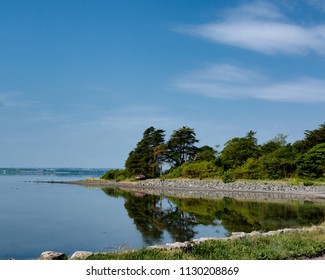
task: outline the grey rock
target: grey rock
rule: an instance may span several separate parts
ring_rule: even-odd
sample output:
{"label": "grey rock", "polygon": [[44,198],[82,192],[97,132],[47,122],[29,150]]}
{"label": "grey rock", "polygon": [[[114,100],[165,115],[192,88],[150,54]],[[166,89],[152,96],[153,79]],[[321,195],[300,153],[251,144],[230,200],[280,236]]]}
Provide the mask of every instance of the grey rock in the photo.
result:
{"label": "grey rock", "polygon": [[85,260],[89,257],[95,254],[93,252],[85,251],[77,251],[73,253],[71,257],[71,260]]}
{"label": "grey rock", "polygon": [[65,253],[59,252],[47,251],[45,252],[44,252],[40,255],[39,260],[67,260],[68,258],[68,257]]}

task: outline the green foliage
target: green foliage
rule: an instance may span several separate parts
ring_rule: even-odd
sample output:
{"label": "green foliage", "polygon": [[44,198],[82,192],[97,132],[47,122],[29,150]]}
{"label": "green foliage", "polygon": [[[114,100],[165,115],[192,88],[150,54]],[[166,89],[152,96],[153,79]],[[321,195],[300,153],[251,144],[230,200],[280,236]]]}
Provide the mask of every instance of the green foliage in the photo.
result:
{"label": "green foliage", "polygon": [[139,142],[134,150],[130,152],[129,156],[125,163],[125,167],[128,173],[133,176],[138,175],[143,175],[150,178],[158,177],[161,173],[162,159],[160,155],[158,147],[160,147],[164,142],[164,130],[158,129],[157,131],[154,127],[150,127],[144,131],[142,140]]}
{"label": "green foliage", "polygon": [[293,178],[289,181],[290,185],[295,186],[297,186],[301,184],[301,181],[297,178]]}
{"label": "green foliage", "polygon": [[205,145],[205,146],[198,148],[195,157],[195,161],[214,161],[216,160],[216,156],[217,152],[216,150],[209,146]]}
{"label": "green foliage", "polygon": [[177,260],[188,259],[187,255],[181,250],[166,251],[157,249],[143,248],[144,249],[117,252],[103,253],[95,254],[88,258],[88,260]]}
{"label": "green foliage", "polygon": [[[164,141],[164,130],[150,127],[144,131],[142,139],[130,153],[125,163],[125,168],[129,177],[143,175],[147,178],[154,178],[162,175],[163,166],[170,165],[170,170],[164,175],[170,178],[184,177],[191,178],[201,178],[220,177],[223,169],[223,177],[226,182],[238,179],[278,179],[293,178],[297,176],[310,179],[324,178],[325,169],[324,165],[325,157],[324,147],[325,143],[325,122],[317,129],[305,132],[305,138],[296,142],[292,145],[286,143],[286,135],[280,134],[259,146],[254,131],[250,131],[243,137],[237,137],[227,141],[223,149],[220,153],[212,147],[206,145],[199,148],[195,146],[199,141],[196,137],[194,129],[184,126],[174,131],[167,142]],[[110,177],[118,178],[114,175]],[[225,172],[230,169],[229,173]]]}
{"label": "green foliage", "polygon": [[178,178],[182,177],[182,174],[183,166],[179,166],[177,167],[173,167],[167,171],[165,172],[164,177],[167,178]]}
{"label": "green foliage", "polygon": [[307,180],[303,182],[303,185],[306,186],[310,186],[314,185],[314,182],[309,180]]}
{"label": "green foliage", "polygon": [[282,147],[286,145],[286,141],[287,135],[279,134],[276,137],[267,142],[260,146],[260,150],[262,155],[265,155],[273,152]]}
{"label": "green foliage", "polygon": [[165,175],[166,178],[181,178],[179,177],[188,178],[197,178],[201,179],[208,178],[216,178],[220,177],[221,169],[216,166],[213,162],[203,161],[199,162],[197,162],[185,163],[178,167],[171,168]]}
{"label": "green foliage", "polygon": [[226,170],[231,168],[235,168],[243,164],[250,158],[259,158],[259,149],[257,143],[257,139],[254,137],[257,132],[249,131],[245,137],[238,138],[234,138],[226,142],[225,146],[221,154],[221,159],[223,163],[225,171]]}
{"label": "green foliage", "polygon": [[101,178],[102,179],[109,180],[113,180],[117,182],[120,181],[126,180],[128,178],[128,174],[126,170],[117,169],[113,169],[106,172]]}
{"label": "green foliage", "polygon": [[259,159],[251,158],[249,158],[244,164],[238,167],[234,170],[235,176],[236,178],[241,179],[263,179],[262,176],[263,167]]}
{"label": "green foliage", "polygon": [[305,139],[296,141],[293,145],[300,153],[304,153],[306,152],[318,144],[320,144],[325,143],[325,123],[322,123],[319,127],[318,129],[312,130],[306,130],[305,133]]}
{"label": "green foliage", "polygon": [[281,147],[273,152],[266,155],[262,156],[259,160],[261,167],[261,173],[265,179],[279,179],[292,177],[295,175],[296,167],[296,154],[292,146],[289,143],[288,145]]}
{"label": "green foliage", "polygon": [[235,181],[236,180],[234,171],[232,169],[228,169],[230,170],[225,171],[222,176],[222,181],[225,183],[230,183]]}
{"label": "green foliage", "polygon": [[196,135],[193,129],[188,127],[183,127],[174,131],[170,138],[166,144],[166,149],[165,153],[166,161],[174,167],[181,166],[183,163],[192,161],[197,151],[197,147],[194,145],[200,140],[197,140]]}
{"label": "green foliage", "polygon": [[182,165],[182,174],[181,172],[182,177],[191,178],[199,178],[201,179],[206,178],[210,178],[214,177],[214,178],[218,177],[219,170],[218,169],[213,163],[214,162],[203,161],[202,162],[186,163]]}
{"label": "green foliage", "polygon": [[307,152],[301,156],[300,157],[297,162],[298,166],[298,174],[304,177],[313,178],[320,178],[324,176],[325,170],[325,143],[324,143],[316,145]]}
{"label": "green foliage", "polygon": [[324,254],[325,250],[325,241],[324,230],[312,232],[290,232],[283,234],[271,236],[260,236],[250,237],[246,239],[238,239],[223,241],[224,240],[208,241],[194,247],[190,254],[196,259],[209,260],[217,259],[230,260],[269,260],[292,259],[304,257],[314,257]]}

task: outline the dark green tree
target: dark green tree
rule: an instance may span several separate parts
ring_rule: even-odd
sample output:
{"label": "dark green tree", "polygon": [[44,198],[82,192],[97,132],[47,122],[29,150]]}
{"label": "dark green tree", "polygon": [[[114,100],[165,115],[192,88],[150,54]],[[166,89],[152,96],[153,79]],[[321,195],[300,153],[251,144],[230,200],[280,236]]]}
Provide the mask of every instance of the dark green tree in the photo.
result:
{"label": "dark green tree", "polygon": [[261,157],[257,159],[255,158],[250,158],[242,165],[234,170],[235,176],[238,179],[266,179],[266,177],[263,166],[261,163],[261,158],[264,158],[262,157]]}
{"label": "dark green tree", "polygon": [[125,167],[128,173],[133,176],[136,175],[143,175],[149,178],[153,178],[159,176],[161,172],[161,157],[158,156],[157,152],[157,148],[164,144],[164,130],[158,129],[158,130],[153,127],[150,127],[144,131],[142,140],[139,142],[134,150],[130,152],[128,157],[125,163]]}
{"label": "dark green tree", "polygon": [[215,161],[217,152],[216,150],[209,146],[205,145],[197,149],[197,151],[195,157],[195,161]]}
{"label": "dark green tree", "polygon": [[287,144],[286,141],[287,135],[279,134],[278,135],[269,141],[260,146],[261,154],[264,155],[271,153]]}
{"label": "dark green tree", "polygon": [[304,177],[306,177],[314,179],[323,177],[325,173],[325,143],[324,143],[316,145],[312,148],[306,153],[301,156],[300,157],[297,161],[298,169],[298,174]]}
{"label": "dark green tree", "polygon": [[257,144],[257,140],[255,137],[256,132],[250,130],[245,137],[238,138],[238,137],[232,139],[226,142],[225,146],[221,154],[221,159],[224,169],[227,170],[231,168],[235,168],[245,163],[248,158],[258,158],[260,153],[259,148]]}
{"label": "dark green tree", "polygon": [[293,145],[297,150],[301,154],[306,152],[318,144],[325,143],[325,123],[322,123],[319,127],[318,129],[312,130],[306,130],[305,133],[305,139],[296,141]]}
{"label": "dark green tree", "polygon": [[173,167],[177,167],[181,165],[186,162],[191,162],[194,158],[196,154],[198,148],[194,145],[199,142],[193,129],[185,126],[177,130],[174,130],[170,138],[166,144],[165,155],[165,161]]}
{"label": "dark green tree", "polygon": [[285,146],[281,147],[273,152],[266,155],[260,157],[259,162],[262,166],[260,174],[265,176],[265,179],[276,179],[287,178],[291,177],[295,175],[296,167],[296,153],[294,149],[290,143]]}

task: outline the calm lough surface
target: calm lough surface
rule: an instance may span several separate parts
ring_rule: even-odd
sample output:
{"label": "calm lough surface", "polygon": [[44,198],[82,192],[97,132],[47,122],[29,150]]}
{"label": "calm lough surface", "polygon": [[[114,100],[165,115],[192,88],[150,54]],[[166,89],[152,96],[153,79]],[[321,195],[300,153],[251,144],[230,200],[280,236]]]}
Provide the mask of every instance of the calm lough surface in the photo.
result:
{"label": "calm lough surface", "polygon": [[41,180],[57,181],[82,179],[90,176],[79,174],[74,176],[54,174],[33,174],[31,175],[0,175],[0,259],[31,259],[36,258],[44,251],[61,251],[70,255],[77,250],[98,251],[109,251],[128,248],[141,248],[146,246],[210,236],[217,237],[224,237],[230,235],[234,231],[271,230],[286,227],[295,227],[305,225],[318,224],[325,220],[325,204],[306,202],[277,203],[273,202],[242,201],[226,198],[217,200],[195,199],[170,199],[153,196],[139,196],[112,188],[103,189],[97,188],[88,188],[76,185],[52,184],[35,183],[34,181]]}

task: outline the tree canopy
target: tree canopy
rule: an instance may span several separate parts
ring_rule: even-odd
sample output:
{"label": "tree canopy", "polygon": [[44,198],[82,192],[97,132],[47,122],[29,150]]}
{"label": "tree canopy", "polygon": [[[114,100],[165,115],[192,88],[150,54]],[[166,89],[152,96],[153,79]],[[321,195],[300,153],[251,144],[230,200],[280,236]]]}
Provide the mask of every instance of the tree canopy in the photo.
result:
{"label": "tree canopy", "polygon": [[183,126],[182,128],[173,131],[173,133],[170,138],[166,144],[166,152],[165,150],[166,161],[173,166],[177,167],[181,165],[186,162],[192,161],[197,151],[197,147],[194,145],[200,140],[197,140],[196,135],[194,129],[187,127]]}
{"label": "tree canopy", "polygon": [[292,144],[286,142],[287,135],[279,134],[272,139],[260,145],[256,137],[256,132],[251,130],[245,136],[233,138],[226,142],[223,149],[219,152],[215,149],[207,145],[200,147],[196,146],[199,141],[196,137],[195,129],[184,126],[174,131],[165,143],[165,131],[151,126],[144,131],[141,139],[130,153],[125,163],[125,170],[110,170],[103,178],[119,180],[124,177],[142,175],[146,178],[153,178],[161,176],[163,165],[171,168],[164,173],[171,177],[206,178],[210,177],[225,178],[230,182],[236,179],[272,179],[293,178],[297,176],[310,179],[325,178],[325,122],[314,130],[306,130],[304,139],[299,140]]}
{"label": "tree canopy", "polygon": [[257,139],[255,137],[256,132],[250,130],[245,137],[238,138],[238,137],[232,139],[226,142],[225,146],[221,154],[221,158],[225,171],[231,168],[235,168],[243,164],[250,158],[255,158],[259,156],[259,151],[257,143]]}
{"label": "tree canopy", "polygon": [[160,159],[157,153],[157,148],[164,143],[165,130],[160,129],[156,129],[153,127],[149,127],[144,131],[142,140],[138,142],[136,148],[130,152],[128,157],[125,163],[125,167],[127,171],[130,175],[142,175],[146,177],[152,178],[156,177],[160,175],[161,164]]}
{"label": "tree canopy", "polygon": [[304,176],[304,177],[317,178],[321,177],[325,172],[325,143],[321,143],[316,145],[309,150],[299,158],[297,162],[298,164],[298,174]]}
{"label": "tree canopy", "polygon": [[325,143],[325,123],[322,123],[319,127],[318,129],[312,130],[306,130],[304,134],[305,134],[305,136],[303,140],[299,140],[294,143],[294,147],[299,151],[297,152],[304,153],[306,152],[310,149],[318,144]]}

